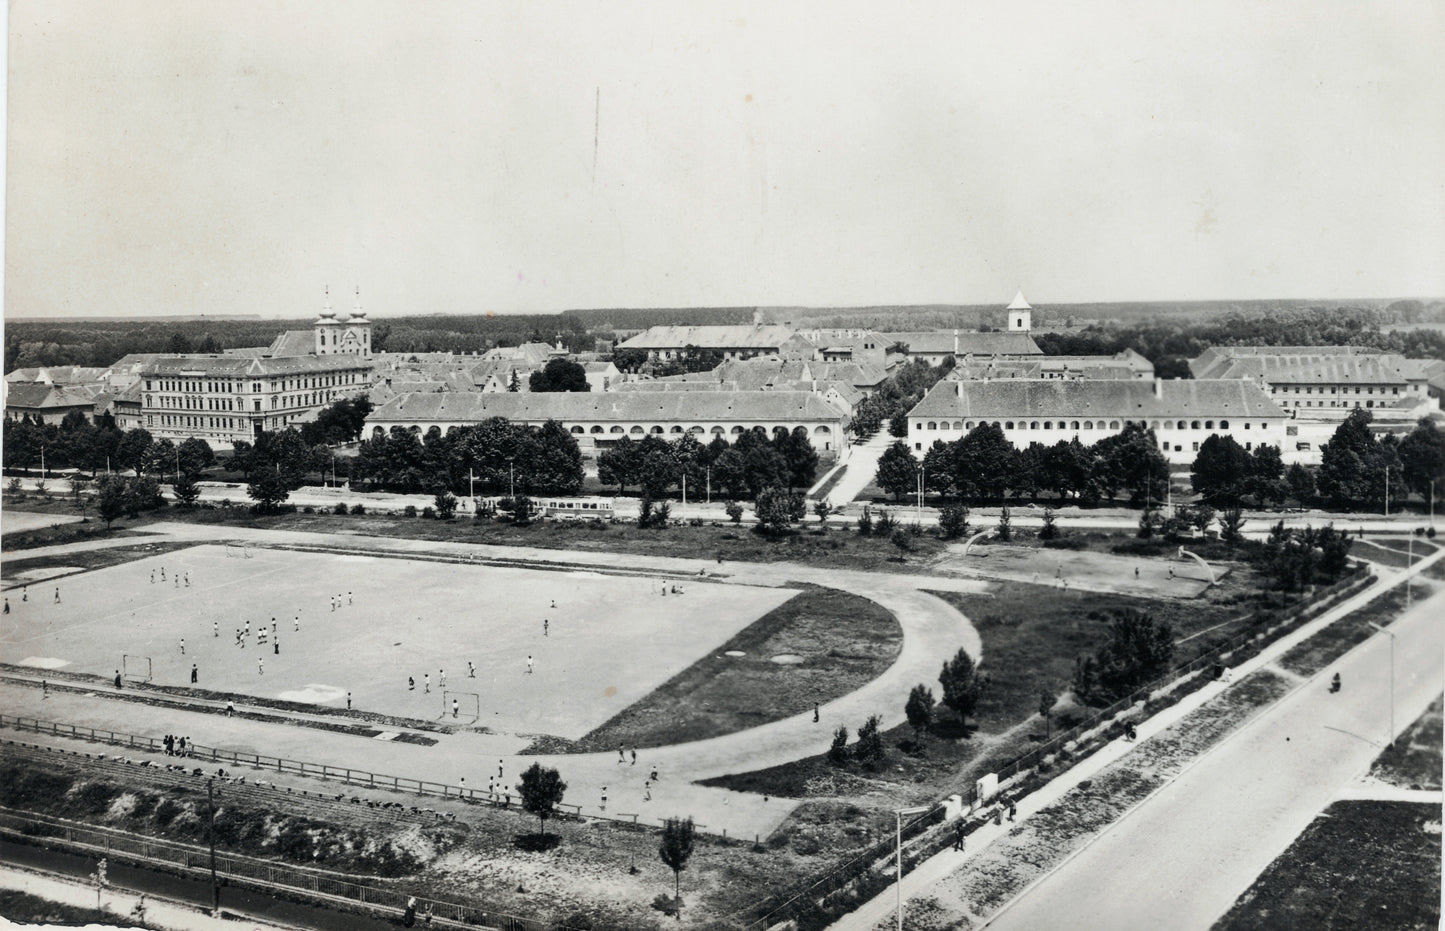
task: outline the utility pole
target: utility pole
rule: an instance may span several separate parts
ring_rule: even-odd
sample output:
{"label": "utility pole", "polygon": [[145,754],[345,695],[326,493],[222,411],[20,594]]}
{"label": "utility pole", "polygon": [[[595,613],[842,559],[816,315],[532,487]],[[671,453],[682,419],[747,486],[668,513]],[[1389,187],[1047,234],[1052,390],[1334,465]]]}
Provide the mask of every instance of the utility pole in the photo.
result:
{"label": "utility pole", "polygon": [[931,810],[927,807],[916,807],[918,808],[900,809],[895,811],[896,823],[896,916],[898,931],[903,931],[903,919],[901,889],[902,870],[901,851],[901,820],[904,815],[911,816],[924,813]]}
{"label": "utility pole", "polygon": [[474,498],[475,496],[474,485],[475,481],[474,470],[469,466],[469,497]]}
{"label": "utility pole", "polygon": [[[709,465],[706,469],[706,503],[710,505],[710,474],[711,468]],[[1433,521],[1433,496],[1432,498],[1432,523]],[[1432,486],[1432,495],[1433,493],[1433,484]]]}
{"label": "utility pole", "polygon": [[1388,517],[1389,511],[1389,487],[1388,482],[1389,466],[1386,466],[1384,472],[1384,515]]}
{"label": "utility pole", "polygon": [[214,776],[208,782],[208,832],[213,909],[213,915],[219,915],[219,887],[217,882],[215,854],[214,831]]}
{"label": "utility pole", "polygon": [[509,493],[515,508],[515,486],[514,465],[513,460],[509,459]]}
{"label": "utility pole", "polygon": [[1395,633],[1373,622],[1367,621],[1368,626],[1373,627],[1378,631],[1387,635],[1390,639],[1390,727],[1387,744],[1392,747],[1395,739],[1395,643],[1396,637]]}

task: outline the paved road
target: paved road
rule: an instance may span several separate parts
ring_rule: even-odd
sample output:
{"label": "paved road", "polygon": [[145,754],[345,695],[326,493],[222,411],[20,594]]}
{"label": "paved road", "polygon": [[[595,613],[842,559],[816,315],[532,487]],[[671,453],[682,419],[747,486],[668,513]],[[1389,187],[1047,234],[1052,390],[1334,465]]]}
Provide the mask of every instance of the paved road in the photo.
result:
{"label": "paved road", "polygon": [[[1389,717],[1390,640],[1377,634],[1240,731],[997,914],[988,926],[999,931],[1108,928],[1112,931],[1209,928],[1354,776],[1364,771],[1386,743]],[[1395,730],[1402,731],[1442,693],[1441,655],[1445,648],[1445,592],[1421,603],[1389,628],[1398,638],[1395,656]],[[1340,694],[1328,694],[1327,678],[1339,670],[1345,686]]]}
{"label": "paved road", "polygon": [[882,454],[895,439],[885,430],[881,430],[863,444],[852,447],[846,469],[840,481],[827,496],[832,504],[839,506],[852,502],[873,480],[876,473],[877,463]]}

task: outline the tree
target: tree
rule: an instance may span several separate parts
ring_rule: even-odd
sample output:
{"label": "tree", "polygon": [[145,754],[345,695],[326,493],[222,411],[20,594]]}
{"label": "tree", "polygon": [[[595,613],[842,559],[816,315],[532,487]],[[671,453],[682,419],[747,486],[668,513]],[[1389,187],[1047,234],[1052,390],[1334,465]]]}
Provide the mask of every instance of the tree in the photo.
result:
{"label": "tree", "polygon": [[160,485],[155,479],[147,476],[138,476],[126,481],[123,501],[125,514],[132,518],[138,517],[141,511],[151,510],[164,506],[164,500],[160,492]]}
{"label": "tree", "polygon": [[373,405],[366,393],[349,398],[341,398],[321,410],[315,420],[302,424],[301,431],[303,438],[309,445],[324,444],[329,445],[354,441],[360,438],[366,419],[373,410]]}
{"label": "tree", "polygon": [[663,863],[673,870],[675,878],[675,899],[679,921],[681,909],[680,886],[680,872],[685,869],[694,849],[695,829],[692,817],[682,819],[673,817],[665,820],[659,848],[659,856]]}
{"label": "tree", "polygon": [[567,784],[561,780],[559,773],[556,769],[545,767],[535,762],[522,773],[520,781],[516,786],[523,809],[539,817],[541,835],[545,839],[545,821],[563,799]]}
{"label": "tree", "polygon": [[969,714],[973,712],[987,684],[987,676],[980,671],[967,651],[960,648],[953,658],[944,662],[939,679],[942,689],[941,702],[954,711],[965,725]]}
{"label": "tree", "polygon": [[1286,482],[1290,497],[1294,498],[1301,509],[1305,508],[1314,497],[1316,492],[1315,481],[1313,473],[1303,465],[1295,462],[1290,468],[1286,477]]}
{"label": "tree", "polygon": [[1012,529],[1010,510],[1006,504],[1001,509],[1000,516],[996,531],[999,540],[1005,542],[1011,541]]}
{"label": "tree", "polygon": [[827,500],[816,501],[813,507],[813,511],[819,520],[822,531],[826,533],[827,527],[827,520],[829,516],[835,510]]}
{"label": "tree", "polygon": [[272,512],[288,499],[291,487],[285,476],[277,469],[261,469],[249,484],[247,490],[248,496],[257,502],[259,510],[263,513]]}
{"label": "tree", "polygon": [[[151,434],[143,428],[135,428],[125,433],[118,446],[115,461],[116,468],[123,470],[134,470],[139,473],[148,457],[149,449],[153,441]],[[241,444],[237,443],[238,452]]]}
{"label": "tree", "polygon": [[637,443],[625,436],[613,445],[598,455],[598,476],[600,484],[609,485],[617,485],[619,494],[624,493],[627,486],[637,483],[639,474],[640,454]]}
{"label": "tree", "polygon": [[792,523],[805,517],[805,501],[803,495],[781,487],[771,487],[763,490],[755,501],[754,510],[760,530],[769,533],[782,533],[788,530]]}
{"label": "tree", "polygon": [[1113,612],[1109,625],[1107,639],[1091,657],[1084,657],[1076,667],[1073,689],[1080,699],[1091,704],[1103,705],[1130,695],[1167,672],[1174,656],[1174,639],[1171,624],[1157,620],[1146,612],[1131,607]]}
{"label": "tree", "polygon": [[590,392],[590,385],[586,379],[586,371],[583,365],[566,359],[555,358],[548,361],[542,369],[531,374],[528,381],[529,390],[533,392]]}
{"label": "tree", "polygon": [[1015,484],[1020,467],[1018,452],[1004,435],[1001,428],[989,423],[982,423],[954,444],[952,467],[954,484],[960,495],[976,499],[989,498],[1001,498]]}
{"label": "tree", "polygon": [[200,492],[199,484],[191,477],[183,473],[180,479],[173,484],[173,492],[179,505],[186,508],[193,508],[199,498]]}
{"label": "tree", "polygon": [[458,498],[449,491],[438,491],[434,497],[434,504],[438,518],[442,520],[450,520],[454,517],[458,504]]}
{"label": "tree", "polygon": [[1151,429],[1130,421],[1120,433],[1104,438],[1095,444],[1094,480],[1112,497],[1121,488],[1129,493],[1132,504],[1164,501],[1167,495],[1169,479],[1168,464]]}
{"label": "tree", "polygon": [[208,443],[203,439],[192,437],[181,442],[175,451],[181,476],[187,479],[193,479],[202,474],[204,470],[214,465],[216,458],[214,452]]}
{"label": "tree", "polygon": [[863,762],[874,763],[881,761],[884,755],[884,748],[879,729],[881,718],[875,714],[869,716],[859,729],[855,749],[855,757]]}
{"label": "tree", "polygon": [[745,510],[742,504],[734,500],[730,500],[725,503],[724,508],[726,514],[734,524],[740,524],[740,522]]}
{"label": "tree", "polygon": [[772,444],[786,464],[788,486],[792,488],[810,488],[814,481],[819,460],[818,455],[806,433],[801,431],[776,434]]}
{"label": "tree", "polygon": [[907,411],[901,411],[889,418],[888,427],[890,435],[899,438],[906,438],[908,431]]}
{"label": "tree", "polygon": [[1423,417],[1411,432],[1401,442],[1398,449],[1405,484],[1412,491],[1433,501],[1436,494],[1445,489],[1445,432],[1440,431],[1432,420]]}
{"label": "tree", "polygon": [[114,521],[125,513],[126,505],[127,481],[120,475],[106,475],[98,479],[96,506],[98,515],[104,520],[108,531]]}
{"label": "tree", "polygon": [[921,683],[913,687],[905,706],[905,712],[908,721],[915,731],[915,740],[921,739],[923,733],[932,722],[936,701],[932,692],[926,685]]}
{"label": "tree", "polygon": [[830,762],[836,766],[844,765],[849,758],[848,741],[849,733],[846,726],[841,725],[834,731],[830,748],[827,755]]}
{"label": "tree", "polygon": [[1246,483],[1246,490],[1260,506],[1266,508],[1275,503],[1282,503],[1289,494],[1289,487],[1283,478],[1284,470],[1280,449],[1277,445],[1261,443],[1250,454],[1249,468],[1250,474]]}
{"label": "tree", "polygon": [[904,495],[915,491],[918,472],[918,462],[902,440],[893,443],[883,452],[878,461],[875,482],[880,488],[893,495],[896,502],[901,502]]}
{"label": "tree", "polygon": [[955,539],[966,534],[969,528],[969,509],[963,505],[951,505],[941,509],[939,517],[939,525],[942,536],[945,540]]}
{"label": "tree", "polygon": [[1038,535],[1040,539],[1049,540],[1057,538],[1060,534],[1057,524],[1056,515],[1053,508],[1045,508],[1042,517],[1042,525]]}
{"label": "tree", "polygon": [[1039,714],[1044,720],[1046,724],[1046,735],[1045,740],[1048,741],[1051,731],[1051,711],[1057,702],[1057,695],[1046,691],[1041,693],[1038,709]]}
{"label": "tree", "polygon": [[1191,467],[1191,481],[1193,489],[1209,504],[1226,507],[1237,503],[1248,488],[1252,470],[1250,454],[1231,436],[1212,434],[1203,441]]}
{"label": "tree", "polygon": [[1321,447],[1321,462],[1317,476],[1317,488],[1320,495],[1342,506],[1359,506],[1384,496],[1387,475],[1391,484],[1390,493],[1392,497],[1402,496],[1404,485],[1395,449],[1378,441],[1369,429],[1373,416],[1368,409],[1356,408],[1338,427],[1330,440]]}

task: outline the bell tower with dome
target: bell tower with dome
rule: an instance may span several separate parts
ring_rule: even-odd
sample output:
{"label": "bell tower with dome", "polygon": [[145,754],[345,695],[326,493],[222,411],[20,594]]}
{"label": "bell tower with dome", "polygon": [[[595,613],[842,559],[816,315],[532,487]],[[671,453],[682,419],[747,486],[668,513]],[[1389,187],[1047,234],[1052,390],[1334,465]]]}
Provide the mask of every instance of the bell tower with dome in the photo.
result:
{"label": "bell tower with dome", "polygon": [[314,334],[314,353],[319,356],[330,355],[353,355],[367,358],[371,356],[371,324],[361,306],[358,286],[355,306],[347,320],[340,320],[331,306],[328,288],[324,306],[313,326]]}
{"label": "bell tower with dome", "polygon": [[1031,329],[1031,306],[1025,299],[1020,289],[1014,299],[1007,307],[1008,322],[1007,327],[1007,332],[1019,332],[1028,333]]}

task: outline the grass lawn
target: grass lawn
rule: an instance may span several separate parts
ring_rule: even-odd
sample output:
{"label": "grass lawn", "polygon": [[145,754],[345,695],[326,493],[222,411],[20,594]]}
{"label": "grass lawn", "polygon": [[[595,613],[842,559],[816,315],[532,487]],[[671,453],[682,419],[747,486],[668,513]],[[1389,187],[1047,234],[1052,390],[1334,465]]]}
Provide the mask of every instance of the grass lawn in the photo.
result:
{"label": "grass lawn", "polygon": [[1373,764],[1370,773],[1373,777],[1400,787],[1417,789],[1440,790],[1442,786],[1442,699],[1437,699],[1401,736],[1392,747],[1387,748]]}
{"label": "grass lawn", "polygon": [[[968,616],[983,637],[984,665],[992,680],[965,732],[950,711],[940,708],[930,734],[917,743],[911,728],[903,725],[884,733],[889,758],[876,768],[852,764],[840,770],[821,755],[772,768],[713,779],[706,784],[789,797],[830,794],[867,793],[885,783],[890,791],[925,796],[946,786],[967,782],[967,773],[983,772],[1026,752],[1045,738],[1045,726],[1036,709],[1043,692],[1062,696],[1054,711],[1054,725],[1066,727],[1084,718],[1084,710],[1071,705],[1067,695],[1076,656],[1092,651],[1103,639],[1109,609],[1136,607],[1173,624],[1179,637],[1209,629],[1247,614],[1247,608],[1234,602],[1238,594],[1223,588],[1212,589],[1210,597],[1186,601],[1145,599],[1131,596],[1073,591],[1023,583],[999,583],[988,593],[934,592]],[[936,696],[942,693],[936,680],[929,682]],[[1229,633],[1228,625],[1212,633]],[[851,730],[863,722],[848,722]],[[1187,644],[1179,654],[1190,655]]]}
{"label": "grass lawn", "polygon": [[1438,805],[1377,801],[1349,801],[1332,804],[1257,880],[1215,927],[1215,931],[1300,928],[1319,929],[1438,929],[1440,920],[1441,862],[1440,809]]}
{"label": "grass lawn", "polygon": [[1320,670],[1355,646],[1377,633],[1368,623],[1373,622],[1385,627],[1405,609],[1406,592],[1403,586],[1399,586],[1374,599],[1355,611],[1331,624],[1285,654],[1279,661],[1279,666],[1306,677]]}
{"label": "grass lawn", "polygon": [[[731,639],[566,749],[582,752],[610,750],[622,744],[640,747],[662,746],[736,732],[810,710],[814,702],[824,703],[855,690],[873,679],[892,663],[901,647],[902,631],[889,613],[872,601],[833,589],[810,587],[749,625]],[[804,663],[776,664],[770,658],[783,653],[804,656]],[[726,656],[727,651],[742,651],[745,656]]]}
{"label": "grass lawn", "polygon": [[[1041,694],[1060,694],[1070,686],[1076,657],[1090,652],[1103,642],[1111,612],[1136,608],[1172,625],[1177,640],[1210,631],[1178,648],[1177,657],[1192,655],[1188,645],[1206,642],[1210,637],[1228,635],[1249,612],[1247,607],[1234,602],[1239,579],[1233,579],[1230,586],[1211,589],[1207,597],[1190,600],[1154,600],[1124,595],[1059,589],[1051,586],[1016,583],[995,584],[989,593],[935,592],[937,596],[955,606],[971,620],[983,639],[983,667],[991,676],[990,686],[980,701],[975,720],[981,730],[989,733],[1004,730],[1036,715]],[[1066,707],[1055,711],[1068,721]]]}
{"label": "grass lawn", "polygon": [[7,578],[23,572],[54,568],[76,568],[89,571],[129,562],[149,556],[171,552],[191,547],[194,543],[163,541],[146,543],[143,536],[136,535],[134,546],[120,546],[89,550],[81,550],[65,554],[26,558],[22,554],[4,562],[4,571]]}
{"label": "grass lawn", "polygon": [[[1368,540],[1362,541],[1356,540],[1351,550],[1352,556],[1395,568],[1406,568],[1412,564],[1409,548],[1406,541],[1390,540]],[[1436,549],[1433,544],[1423,541],[1416,541],[1413,550],[1413,563],[1417,563],[1434,553]]]}

